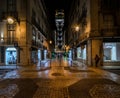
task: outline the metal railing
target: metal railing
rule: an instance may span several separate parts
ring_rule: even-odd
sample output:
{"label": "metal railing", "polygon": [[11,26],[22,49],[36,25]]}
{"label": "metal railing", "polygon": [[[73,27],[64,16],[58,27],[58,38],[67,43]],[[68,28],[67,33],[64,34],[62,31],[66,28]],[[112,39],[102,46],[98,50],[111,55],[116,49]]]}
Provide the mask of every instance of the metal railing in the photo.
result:
{"label": "metal railing", "polygon": [[18,43],[18,39],[16,38],[0,38],[0,45],[14,45],[17,41]]}

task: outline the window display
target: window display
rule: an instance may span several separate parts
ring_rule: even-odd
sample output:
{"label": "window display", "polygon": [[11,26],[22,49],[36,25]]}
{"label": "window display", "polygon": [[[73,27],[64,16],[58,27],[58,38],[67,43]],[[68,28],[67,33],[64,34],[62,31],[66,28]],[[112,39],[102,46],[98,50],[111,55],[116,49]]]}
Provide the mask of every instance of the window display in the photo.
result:
{"label": "window display", "polygon": [[104,52],[104,56],[103,54],[104,58],[104,61],[120,61],[120,51],[119,53],[120,47],[120,43],[105,43],[103,44]]}

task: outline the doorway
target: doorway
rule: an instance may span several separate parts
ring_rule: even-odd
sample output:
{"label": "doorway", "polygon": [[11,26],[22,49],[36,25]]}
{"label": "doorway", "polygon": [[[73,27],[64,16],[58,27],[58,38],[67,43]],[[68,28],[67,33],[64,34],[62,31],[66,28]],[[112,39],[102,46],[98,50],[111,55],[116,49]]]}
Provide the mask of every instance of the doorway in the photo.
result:
{"label": "doorway", "polygon": [[8,47],[10,48],[7,48],[5,54],[6,55],[5,58],[6,56],[5,61],[6,65],[12,65],[17,64],[17,52],[16,48],[12,47]]}

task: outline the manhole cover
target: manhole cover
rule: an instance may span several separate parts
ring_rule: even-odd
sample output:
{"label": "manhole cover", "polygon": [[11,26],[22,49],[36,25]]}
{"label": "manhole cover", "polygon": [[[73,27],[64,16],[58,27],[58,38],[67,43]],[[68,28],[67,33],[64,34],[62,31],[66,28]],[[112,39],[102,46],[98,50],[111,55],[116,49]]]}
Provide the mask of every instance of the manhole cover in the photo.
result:
{"label": "manhole cover", "polygon": [[54,73],[51,75],[56,76],[62,76],[62,74],[60,73]]}

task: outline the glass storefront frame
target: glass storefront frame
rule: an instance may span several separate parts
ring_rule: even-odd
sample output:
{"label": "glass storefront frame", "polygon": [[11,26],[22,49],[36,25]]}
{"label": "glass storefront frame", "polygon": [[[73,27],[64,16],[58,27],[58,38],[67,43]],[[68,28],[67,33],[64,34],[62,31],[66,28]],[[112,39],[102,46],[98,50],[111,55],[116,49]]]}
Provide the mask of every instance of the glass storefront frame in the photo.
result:
{"label": "glass storefront frame", "polygon": [[105,62],[109,62],[107,61],[111,62],[116,61],[120,61],[120,52],[119,54],[120,46],[120,42],[104,42],[103,45],[103,61]]}
{"label": "glass storefront frame", "polygon": [[5,64],[8,65],[12,65],[17,64],[17,49],[13,47],[8,47],[5,52]]}

